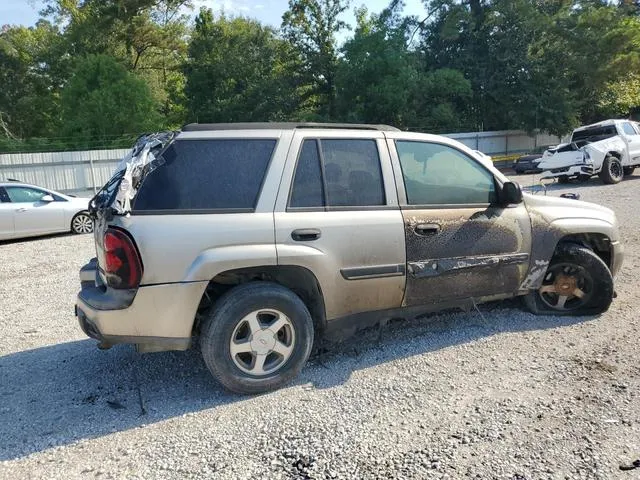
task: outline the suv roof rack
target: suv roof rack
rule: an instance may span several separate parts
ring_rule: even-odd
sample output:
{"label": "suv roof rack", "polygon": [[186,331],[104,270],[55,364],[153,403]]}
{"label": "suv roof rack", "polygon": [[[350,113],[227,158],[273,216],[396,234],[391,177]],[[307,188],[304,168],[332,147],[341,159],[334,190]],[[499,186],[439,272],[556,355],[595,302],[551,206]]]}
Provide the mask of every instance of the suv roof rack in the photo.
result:
{"label": "suv roof rack", "polygon": [[20,180],[15,179],[11,178],[7,178],[6,181],[9,182],[16,182],[21,183]]}
{"label": "suv roof rack", "polygon": [[221,130],[265,129],[285,129],[308,128],[354,129],[363,130],[394,131],[400,131],[398,128],[387,125],[332,123],[296,122],[245,122],[243,123],[193,123],[182,126],[182,131],[198,131]]}

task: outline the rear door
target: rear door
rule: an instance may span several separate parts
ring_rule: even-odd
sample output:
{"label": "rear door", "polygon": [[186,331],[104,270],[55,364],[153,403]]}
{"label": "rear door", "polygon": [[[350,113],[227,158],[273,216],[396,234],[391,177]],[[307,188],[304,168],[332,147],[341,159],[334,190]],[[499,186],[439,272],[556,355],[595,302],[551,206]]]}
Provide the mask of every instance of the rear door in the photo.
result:
{"label": "rear door", "polygon": [[395,167],[404,224],[407,252],[407,283],[404,305],[430,305],[468,299],[483,299],[513,295],[518,291],[528,268],[531,232],[530,218],[523,203],[504,207],[497,204],[499,183],[490,170],[470,155],[445,143],[438,143],[437,139],[420,141],[406,140],[401,137],[388,141]]}
{"label": "rear door", "polygon": [[14,211],[4,187],[0,187],[0,240],[5,240],[13,237],[14,233]]}
{"label": "rear door", "polygon": [[23,235],[41,234],[57,232],[66,230],[64,210],[61,202],[45,202],[41,200],[48,192],[35,188],[23,186],[7,186],[6,190],[14,210],[14,224],[15,234],[18,238]]}
{"label": "rear door", "polygon": [[324,296],[327,321],[363,312],[395,308],[401,305],[405,282],[405,253],[402,217],[398,205],[392,170],[383,134],[376,131],[351,131],[296,130],[286,165],[275,209],[276,245],[279,264],[304,266],[316,275]]}

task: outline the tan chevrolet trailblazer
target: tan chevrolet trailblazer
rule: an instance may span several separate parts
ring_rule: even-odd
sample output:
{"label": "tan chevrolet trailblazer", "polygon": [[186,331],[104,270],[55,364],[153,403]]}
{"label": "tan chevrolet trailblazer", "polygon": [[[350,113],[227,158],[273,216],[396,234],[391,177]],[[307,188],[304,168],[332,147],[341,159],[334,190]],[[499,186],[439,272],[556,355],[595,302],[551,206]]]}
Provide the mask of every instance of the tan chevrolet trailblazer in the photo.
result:
{"label": "tan chevrolet trailblazer", "polygon": [[267,123],[263,124],[191,124],[178,131],[142,136],[109,182],[91,201],[97,257],[82,268],[76,314],[83,330],[103,348],[119,343],[134,343],[141,352],[187,349],[197,337],[208,369],[225,387],[240,393],[257,393],[279,387],[296,377],[309,357],[315,337],[351,334],[355,329],[389,319],[517,296],[536,314],[569,315],[597,314],[607,310],[614,296],[614,276],[622,264],[623,253],[614,212],[601,206],[565,198],[527,194],[463,144],[445,137],[400,131],[388,126],[364,125]]}

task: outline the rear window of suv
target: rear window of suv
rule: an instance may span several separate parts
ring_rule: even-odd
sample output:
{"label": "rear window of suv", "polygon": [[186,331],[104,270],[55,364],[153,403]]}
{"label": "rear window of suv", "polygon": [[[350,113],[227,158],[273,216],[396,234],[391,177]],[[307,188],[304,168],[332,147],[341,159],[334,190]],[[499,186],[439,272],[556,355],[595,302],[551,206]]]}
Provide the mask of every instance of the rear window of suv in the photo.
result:
{"label": "rear window of suv", "polygon": [[208,139],[206,140],[176,140],[161,154],[164,162],[146,177],[135,199],[133,207],[133,212],[178,211],[186,213],[203,212],[215,210],[248,211],[255,209],[264,177],[277,142],[277,139]]}

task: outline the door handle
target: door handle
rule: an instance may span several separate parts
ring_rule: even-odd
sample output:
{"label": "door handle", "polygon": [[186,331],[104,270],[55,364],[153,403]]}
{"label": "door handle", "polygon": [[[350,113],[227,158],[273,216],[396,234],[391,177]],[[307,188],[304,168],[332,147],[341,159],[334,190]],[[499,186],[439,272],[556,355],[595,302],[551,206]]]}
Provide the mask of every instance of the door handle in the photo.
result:
{"label": "door handle", "polygon": [[313,228],[309,228],[307,229],[300,229],[294,230],[291,234],[292,239],[295,241],[313,241],[319,239],[321,235],[321,230]]}
{"label": "door handle", "polygon": [[441,228],[439,224],[424,223],[426,224],[419,224],[415,226],[415,230],[416,234],[423,236],[430,236],[435,235],[439,233]]}
{"label": "door handle", "polygon": [[25,208],[19,208],[15,210],[15,211],[19,213],[25,212],[29,209]]}

